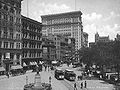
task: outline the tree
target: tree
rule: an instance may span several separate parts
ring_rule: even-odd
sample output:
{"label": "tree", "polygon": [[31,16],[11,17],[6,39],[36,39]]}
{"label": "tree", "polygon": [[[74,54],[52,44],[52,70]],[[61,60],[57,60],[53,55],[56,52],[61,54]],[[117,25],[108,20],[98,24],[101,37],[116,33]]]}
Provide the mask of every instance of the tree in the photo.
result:
{"label": "tree", "polygon": [[115,40],[115,42],[113,48],[114,61],[114,65],[118,74],[118,82],[119,80],[119,76],[120,72],[119,67],[120,69],[120,41]]}

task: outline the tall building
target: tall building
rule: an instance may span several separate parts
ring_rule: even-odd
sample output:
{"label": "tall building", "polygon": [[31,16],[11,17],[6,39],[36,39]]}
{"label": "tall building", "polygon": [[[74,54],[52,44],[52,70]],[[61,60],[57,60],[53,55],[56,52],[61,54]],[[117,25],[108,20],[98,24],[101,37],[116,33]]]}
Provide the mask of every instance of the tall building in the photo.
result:
{"label": "tall building", "polygon": [[43,35],[47,35],[51,34],[56,35],[62,35],[60,34],[67,36],[72,37],[70,38],[75,38],[75,49],[77,50],[81,48],[82,46],[83,27],[82,24],[82,16],[81,18],[82,12],[80,11],[72,11],[74,12],[69,12],[57,14],[45,15],[41,16],[43,25],[42,31]]}
{"label": "tall building", "polygon": [[21,1],[23,0],[0,0],[0,66],[4,67],[6,71],[9,71],[10,70],[12,66],[16,65],[20,65],[21,63],[21,53],[22,55],[21,47],[22,49],[21,44],[22,46],[21,41],[22,37],[21,26]]}
{"label": "tall building", "polygon": [[120,41],[120,35],[118,33],[116,36],[116,40]]}
{"label": "tall building", "polygon": [[22,35],[23,33],[22,42],[22,46],[23,44],[22,49],[22,65],[23,67],[28,66],[30,66],[29,69],[33,69],[32,65],[33,66],[36,64],[40,64],[42,60],[42,25],[41,23],[31,19],[24,16],[22,16]]}
{"label": "tall building", "polygon": [[83,45],[81,46],[85,47],[88,47],[88,34],[85,32],[83,32]]}
{"label": "tall building", "polygon": [[100,42],[110,42],[109,36],[99,36],[98,31],[95,35],[95,43]]}

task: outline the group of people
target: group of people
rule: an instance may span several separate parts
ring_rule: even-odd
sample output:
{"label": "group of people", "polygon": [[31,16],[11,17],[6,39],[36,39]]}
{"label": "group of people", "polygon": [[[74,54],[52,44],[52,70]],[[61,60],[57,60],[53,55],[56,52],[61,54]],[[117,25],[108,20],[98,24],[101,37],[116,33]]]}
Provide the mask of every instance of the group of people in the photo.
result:
{"label": "group of people", "polygon": [[[87,88],[87,82],[85,81],[83,86],[83,82],[81,82],[81,87],[80,85],[81,89],[86,88]],[[77,90],[77,86],[75,82],[74,85],[74,90]]]}

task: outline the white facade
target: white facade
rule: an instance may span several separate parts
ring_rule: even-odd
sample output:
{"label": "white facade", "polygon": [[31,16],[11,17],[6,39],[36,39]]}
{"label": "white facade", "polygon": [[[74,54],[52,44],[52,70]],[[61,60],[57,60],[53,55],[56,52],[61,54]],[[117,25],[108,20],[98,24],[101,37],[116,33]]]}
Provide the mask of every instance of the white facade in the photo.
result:
{"label": "white facade", "polygon": [[45,35],[51,34],[55,35],[59,35],[60,34],[65,35],[70,37],[75,38],[75,49],[77,50],[81,48],[82,46],[82,37],[83,31],[81,17],[82,14],[81,11],[76,11],[72,12],[64,13],[57,14],[47,15],[41,16],[42,20],[43,27],[42,30],[42,34]]}

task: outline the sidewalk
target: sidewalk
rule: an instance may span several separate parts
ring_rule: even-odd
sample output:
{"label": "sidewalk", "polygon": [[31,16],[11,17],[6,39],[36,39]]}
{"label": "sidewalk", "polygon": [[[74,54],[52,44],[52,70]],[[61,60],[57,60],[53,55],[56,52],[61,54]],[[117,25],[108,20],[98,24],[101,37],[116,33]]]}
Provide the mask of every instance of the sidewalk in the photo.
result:
{"label": "sidewalk", "polygon": [[6,75],[2,75],[1,77],[0,75],[0,80],[3,79],[4,79],[8,77]]}

